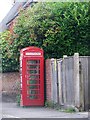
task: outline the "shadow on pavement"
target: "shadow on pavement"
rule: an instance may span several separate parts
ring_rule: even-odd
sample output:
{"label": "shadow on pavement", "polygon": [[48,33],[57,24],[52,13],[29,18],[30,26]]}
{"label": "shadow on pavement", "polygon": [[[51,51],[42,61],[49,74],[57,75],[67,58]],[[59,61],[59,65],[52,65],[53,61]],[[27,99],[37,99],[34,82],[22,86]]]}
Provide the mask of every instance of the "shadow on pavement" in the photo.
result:
{"label": "shadow on pavement", "polygon": [[15,94],[11,93],[13,94],[9,93],[11,94],[3,93],[2,94],[2,102],[8,103],[6,102],[8,102],[12,103],[13,101],[13,103],[16,102],[16,96],[18,96],[14,93]]}

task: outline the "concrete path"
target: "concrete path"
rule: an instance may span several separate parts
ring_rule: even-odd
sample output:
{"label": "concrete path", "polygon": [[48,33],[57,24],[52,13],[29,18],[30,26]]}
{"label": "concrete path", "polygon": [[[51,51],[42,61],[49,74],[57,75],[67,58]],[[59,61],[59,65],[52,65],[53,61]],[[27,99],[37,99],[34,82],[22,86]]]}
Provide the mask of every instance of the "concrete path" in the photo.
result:
{"label": "concrete path", "polygon": [[84,112],[70,113],[61,112],[56,110],[43,107],[30,107],[24,108],[26,107],[20,107],[16,105],[18,104],[14,103],[7,103],[3,102],[2,105],[2,117],[5,118],[88,118],[88,112]]}

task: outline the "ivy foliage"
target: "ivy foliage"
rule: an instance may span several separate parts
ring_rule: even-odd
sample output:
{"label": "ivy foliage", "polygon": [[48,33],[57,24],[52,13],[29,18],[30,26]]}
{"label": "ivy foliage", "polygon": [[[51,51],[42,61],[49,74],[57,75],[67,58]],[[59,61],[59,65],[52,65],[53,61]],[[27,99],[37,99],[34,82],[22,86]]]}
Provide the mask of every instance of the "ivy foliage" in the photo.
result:
{"label": "ivy foliage", "polygon": [[[90,7],[89,9],[90,3],[86,2],[75,2],[77,3],[71,2],[70,3],[68,2],[64,3],[60,2],[52,2],[54,3],[48,2],[41,2],[36,4],[32,7],[28,7],[26,10],[21,10],[18,17],[16,21],[16,24],[14,28],[14,32],[12,37],[11,38],[11,43],[9,47],[10,52],[11,50],[12,56],[13,57],[9,57],[14,60],[14,64],[16,64],[15,70],[19,69],[18,68],[17,65],[19,62],[19,54],[21,49],[28,46],[36,46],[44,49],[45,57],[46,58],[50,58],[54,57],[55,58],[59,58],[66,54],[68,55],[72,55],[76,52],[79,52],[80,55],[90,55],[90,51],[89,46],[90,48],[89,40],[90,36]],[[7,55],[5,59],[10,61],[10,60]],[[7,72],[8,70],[8,66],[7,69],[5,68]],[[13,67],[12,65],[11,68]]]}

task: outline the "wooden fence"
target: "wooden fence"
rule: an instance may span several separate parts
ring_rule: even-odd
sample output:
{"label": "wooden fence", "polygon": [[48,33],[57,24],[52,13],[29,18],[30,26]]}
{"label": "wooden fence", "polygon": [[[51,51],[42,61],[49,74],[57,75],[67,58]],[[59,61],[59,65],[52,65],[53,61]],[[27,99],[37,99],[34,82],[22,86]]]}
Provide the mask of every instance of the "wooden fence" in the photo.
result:
{"label": "wooden fence", "polygon": [[[89,78],[90,69],[89,66],[90,60],[90,56],[79,56],[79,54],[77,53],[75,53],[74,56],[71,57],[63,56],[63,58],[59,59],[51,59],[51,80],[51,101],[53,101],[55,103],[59,103],[60,105],[69,106],[74,106],[80,109],[81,110],[88,110],[88,108],[90,105],[90,96],[88,90],[89,92],[89,88],[88,86],[90,85]],[[47,84],[49,83],[45,83]],[[45,85],[47,86],[49,85]],[[47,91],[48,93],[48,90]]]}

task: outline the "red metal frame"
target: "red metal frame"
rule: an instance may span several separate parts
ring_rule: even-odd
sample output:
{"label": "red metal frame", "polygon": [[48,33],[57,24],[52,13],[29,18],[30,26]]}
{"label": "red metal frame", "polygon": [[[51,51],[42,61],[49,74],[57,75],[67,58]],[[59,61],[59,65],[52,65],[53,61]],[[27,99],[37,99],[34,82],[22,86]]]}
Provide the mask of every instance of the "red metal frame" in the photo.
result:
{"label": "red metal frame", "polygon": [[39,48],[35,47],[29,47],[22,49],[20,52],[20,60],[21,82],[21,103],[20,101],[21,106],[44,106],[44,63],[43,50]]}

